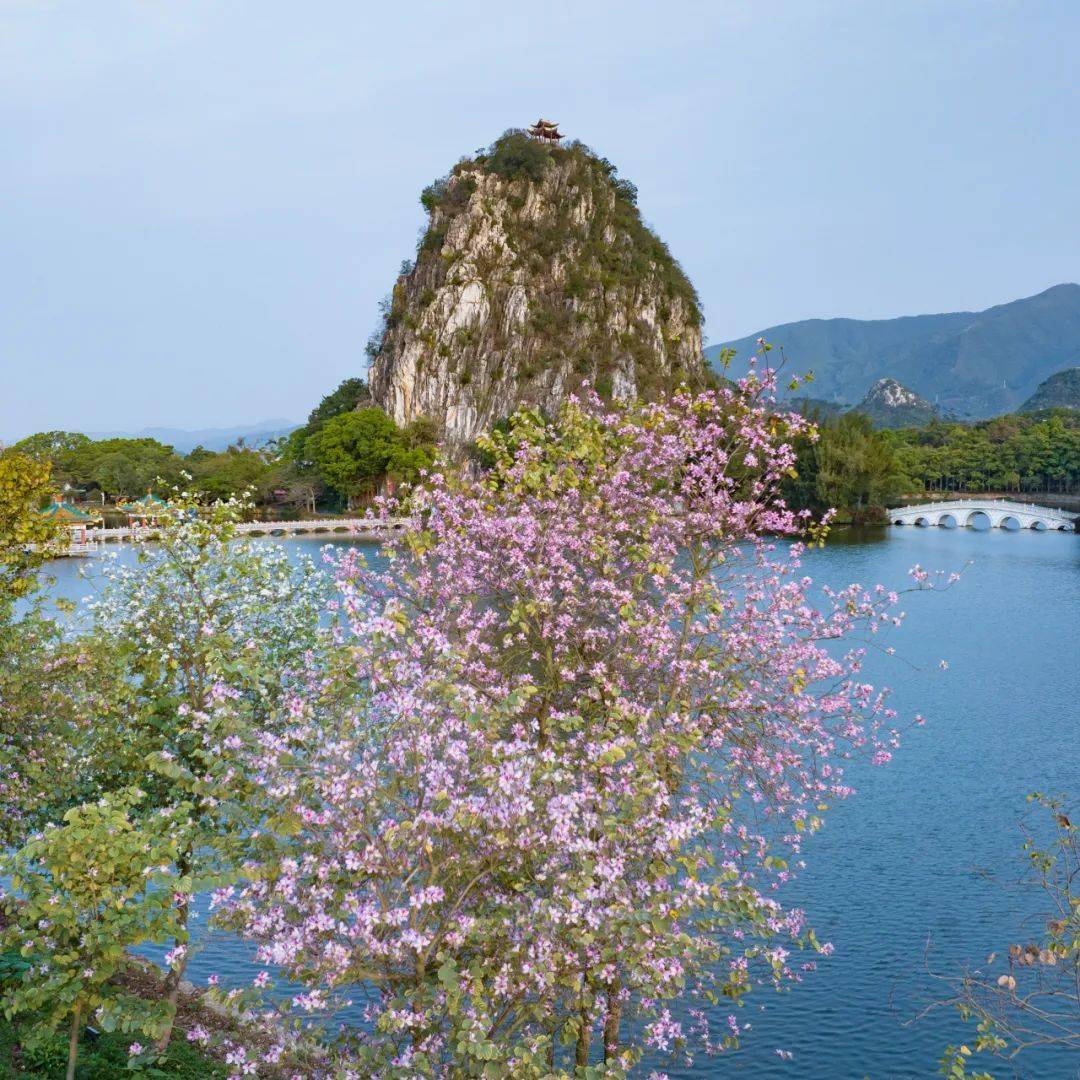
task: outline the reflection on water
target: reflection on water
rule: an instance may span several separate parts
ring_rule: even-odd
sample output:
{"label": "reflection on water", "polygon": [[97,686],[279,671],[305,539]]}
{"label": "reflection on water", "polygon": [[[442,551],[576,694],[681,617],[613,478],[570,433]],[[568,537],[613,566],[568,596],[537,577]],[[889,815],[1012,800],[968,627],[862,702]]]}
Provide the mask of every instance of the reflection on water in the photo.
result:
{"label": "reflection on water", "polygon": [[[961,583],[942,593],[913,593],[907,601],[908,620],[893,639],[898,657],[871,656],[867,676],[894,689],[893,701],[902,718],[922,713],[928,722],[908,735],[891,765],[881,769],[857,766],[851,772],[860,793],[833,811],[823,832],[806,847],[807,869],[787,892],[787,902],[804,905],[821,938],[835,942],[837,952],[789,994],[755,991],[740,1016],[754,1025],[745,1049],[720,1062],[701,1059],[691,1067],[666,1066],[673,1079],[731,1075],[829,1080],[933,1076],[944,1045],[974,1039],[974,1032],[945,1010],[913,1024],[908,1022],[941,988],[926,975],[926,948],[935,970],[956,972],[964,963],[976,964],[1014,939],[1035,895],[996,887],[984,880],[977,868],[1020,873],[1021,840],[1016,826],[1029,791],[1065,792],[1080,801],[1080,710],[1077,706],[1076,612],[1080,609],[1080,537],[1070,534],[897,528],[834,528],[825,547],[806,554],[805,572],[834,588],[851,581],[905,588],[909,566],[965,571]],[[239,982],[255,975],[242,943],[217,937],[193,958],[190,972],[197,981],[213,971]],[[1077,1076],[1078,1065],[1062,1053],[1039,1051],[1021,1058],[1020,1075],[1047,1079]],[[76,598],[88,588],[73,559],[55,566],[58,592]],[[296,554],[318,551],[309,540],[284,540]],[[719,1009],[713,1027],[722,1029],[728,1009]],[[790,1063],[776,1057],[777,1047],[794,1052]]]}
{"label": "reflection on water", "polygon": [[832,547],[838,547],[848,545],[863,545],[888,543],[890,527],[886,526],[873,526],[841,525],[831,527],[826,537],[826,545]]}

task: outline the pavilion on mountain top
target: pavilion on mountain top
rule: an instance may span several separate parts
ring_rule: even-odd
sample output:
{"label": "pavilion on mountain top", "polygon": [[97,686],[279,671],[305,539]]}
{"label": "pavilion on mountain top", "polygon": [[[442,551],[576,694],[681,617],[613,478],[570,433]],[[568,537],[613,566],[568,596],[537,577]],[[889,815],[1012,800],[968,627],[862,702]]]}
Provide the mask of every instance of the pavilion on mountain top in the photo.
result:
{"label": "pavilion on mountain top", "polygon": [[541,118],[528,129],[529,134],[533,137],[553,145],[558,145],[564,136],[558,130],[558,123],[549,121]]}

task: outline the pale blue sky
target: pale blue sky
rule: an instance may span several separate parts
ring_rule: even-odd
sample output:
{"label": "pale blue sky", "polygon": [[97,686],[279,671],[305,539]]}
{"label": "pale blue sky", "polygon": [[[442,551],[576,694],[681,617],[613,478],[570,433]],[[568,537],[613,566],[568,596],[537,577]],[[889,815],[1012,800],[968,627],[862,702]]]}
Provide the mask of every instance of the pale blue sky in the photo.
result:
{"label": "pale blue sky", "polygon": [[613,160],[639,188],[641,209],[684,265],[701,293],[711,340],[730,339],[767,325],[812,316],[874,317],[990,306],[1080,277],[1080,4],[1073,0],[770,0],[563,2],[272,0],[0,0],[0,437],[38,430],[231,425],[277,416],[299,420],[339,379],[364,372],[363,347],[401,260],[411,255],[422,219],[418,191],[462,155],[542,113]]}

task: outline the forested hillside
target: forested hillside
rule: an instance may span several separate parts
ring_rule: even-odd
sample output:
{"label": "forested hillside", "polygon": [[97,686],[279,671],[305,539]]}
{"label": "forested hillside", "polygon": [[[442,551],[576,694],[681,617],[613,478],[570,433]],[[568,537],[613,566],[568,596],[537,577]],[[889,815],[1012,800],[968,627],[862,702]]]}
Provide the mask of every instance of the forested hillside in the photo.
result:
{"label": "forested hillside", "polygon": [[1037,295],[981,311],[914,316],[883,320],[815,319],[776,326],[705,350],[707,358],[715,359],[723,347],[734,347],[743,361],[752,354],[759,336],[782,348],[793,371],[814,371],[813,396],[850,404],[860,401],[875,381],[887,377],[897,380],[939,408],[965,418],[980,419],[1012,411],[1027,400],[1042,381],[1061,369],[1075,365],[1080,351],[1080,284],[1059,284]]}

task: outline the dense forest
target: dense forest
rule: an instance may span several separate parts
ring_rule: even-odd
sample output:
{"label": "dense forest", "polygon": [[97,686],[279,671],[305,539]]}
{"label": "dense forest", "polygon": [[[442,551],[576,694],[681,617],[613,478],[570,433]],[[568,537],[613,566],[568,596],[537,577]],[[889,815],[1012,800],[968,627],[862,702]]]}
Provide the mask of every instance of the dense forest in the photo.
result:
{"label": "dense forest", "polygon": [[930,490],[965,491],[996,491],[1022,493],[1073,493],[1080,490],[1080,419],[1074,410],[1060,409],[1034,414],[1014,413],[968,425],[935,420],[923,427],[886,433],[895,448],[900,469],[918,486]]}
{"label": "dense forest", "polygon": [[1062,494],[1080,491],[1080,418],[1075,411],[1062,409],[1036,414],[1011,414],[971,424],[934,420],[921,427],[877,431],[865,415],[855,412],[834,416],[817,416],[818,438],[799,440],[797,475],[789,480],[786,495],[793,504],[819,513],[833,507],[862,522],[880,518],[880,508],[905,495],[923,491],[994,492],[1025,494]]}

